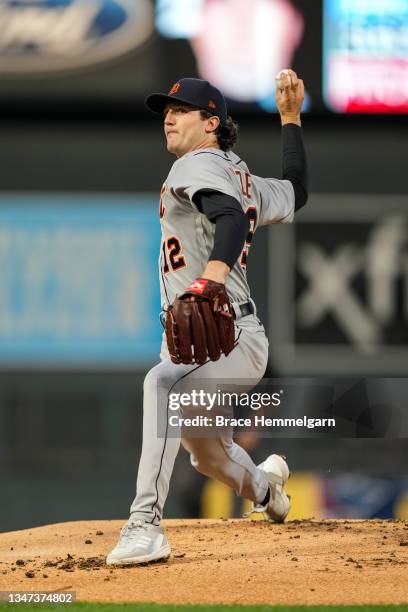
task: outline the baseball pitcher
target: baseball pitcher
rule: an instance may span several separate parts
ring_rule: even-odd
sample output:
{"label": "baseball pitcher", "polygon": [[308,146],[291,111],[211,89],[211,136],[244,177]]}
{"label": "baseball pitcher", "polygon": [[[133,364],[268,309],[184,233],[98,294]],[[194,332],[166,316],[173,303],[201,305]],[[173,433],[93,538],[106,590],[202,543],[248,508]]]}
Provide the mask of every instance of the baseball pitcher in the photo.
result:
{"label": "baseball pitcher", "polygon": [[219,90],[206,81],[192,78],[183,78],[173,85],[168,94],[152,94],[145,100],[149,109],[163,117],[167,150],[177,157],[161,189],[159,211],[162,234],[159,259],[159,269],[164,330],[160,362],[147,373],[144,383],[143,444],[137,479],[136,496],[130,508],[130,518],[123,528],[117,545],[107,556],[108,565],[125,565],[151,562],[168,558],[171,550],[161,523],[175,459],[181,443],[190,454],[192,464],[199,472],[219,480],[234,489],[236,494],[253,501],[253,511],[265,513],[270,520],[283,523],[291,506],[283,488],[290,473],[285,459],[273,453],[257,467],[243,448],[236,444],[229,429],[214,437],[190,437],[159,435],[158,417],[169,419],[169,394],[200,387],[200,381],[222,379],[251,380],[255,386],[264,376],[268,358],[268,341],[251,298],[246,276],[246,264],[255,230],[262,225],[293,222],[295,212],[307,202],[306,159],[302,136],[300,113],[304,96],[304,85],[293,70],[281,72],[277,85],[276,98],[282,125],[282,179],[262,178],[252,174],[243,160],[231,150],[237,139],[237,125],[228,114],[225,99]]}

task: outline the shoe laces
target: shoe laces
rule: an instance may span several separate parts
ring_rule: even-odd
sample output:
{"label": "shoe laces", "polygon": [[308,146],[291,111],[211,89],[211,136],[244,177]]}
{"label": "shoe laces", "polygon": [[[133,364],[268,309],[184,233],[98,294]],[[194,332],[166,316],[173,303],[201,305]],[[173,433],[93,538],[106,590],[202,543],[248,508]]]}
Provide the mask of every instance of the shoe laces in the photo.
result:
{"label": "shoe laces", "polygon": [[148,531],[148,525],[142,520],[129,520],[124,526],[121,531],[121,535],[129,538],[130,537],[138,535],[140,532],[140,530]]}

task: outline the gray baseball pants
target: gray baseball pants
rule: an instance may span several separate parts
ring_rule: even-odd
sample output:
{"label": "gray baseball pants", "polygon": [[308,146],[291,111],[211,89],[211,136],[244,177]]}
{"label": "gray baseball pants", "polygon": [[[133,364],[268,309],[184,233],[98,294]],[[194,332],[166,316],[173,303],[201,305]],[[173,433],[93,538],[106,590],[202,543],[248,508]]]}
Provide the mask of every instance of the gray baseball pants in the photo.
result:
{"label": "gray baseball pants", "polygon": [[174,464],[181,442],[190,455],[192,465],[201,473],[216,479],[231,487],[240,496],[256,502],[262,501],[267,494],[268,483],[265,473],[256,466],[246,451],[233,441],[232,430],[223,431],[219,437],[185,438],[175,435],[166,435],[166,431],[158,430],[158,420],[167,421],[169,414],[169,393],[187,392],[193,388],[200,389],[200,381],[228,379],[240,381],[250,380],[253,387],[261,380],[266,368],[268,356],[268,341],[263,327],[255,315],[250,315],[235,322],[237,346],[226,358],[223,354],[217,362],[208,362],[203,365],[178,365],[171,362],[164,342],[161,355],[161,362],[150,370],[144,379],[143,418],[143,442],[136,487],[136,496],[130,508],[132,518],[144,520],[157,525],[161,521]]}

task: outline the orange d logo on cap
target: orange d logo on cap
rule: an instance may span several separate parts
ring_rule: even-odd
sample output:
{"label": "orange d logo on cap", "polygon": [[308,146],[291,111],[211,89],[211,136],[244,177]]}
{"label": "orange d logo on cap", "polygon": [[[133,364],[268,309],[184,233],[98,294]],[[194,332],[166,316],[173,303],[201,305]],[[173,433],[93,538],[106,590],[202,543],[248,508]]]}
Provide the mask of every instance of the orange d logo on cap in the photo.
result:
{"label": "orange d logo on cap", "polygon": [[[147,97],[145,101],[147,107],[154,112],[163,115],[166,104],[176,100],[197,109],[203,109],[209,111],[220,118],[220,123],[224,124],[227,120],[227,107],[225,99],[221,92],[217,88],[207,81],[196,78],[180,78],[172,85],[168,94],[160,93],[154,93]],[[2,1],[0,0],[0,7]]]}
{"label": "orange d logo on cap", "polygon": [[180,87],[180,83],[176,82],[172,87],[169,92],[169,96],[170,95],[176,94],[179,91]]}

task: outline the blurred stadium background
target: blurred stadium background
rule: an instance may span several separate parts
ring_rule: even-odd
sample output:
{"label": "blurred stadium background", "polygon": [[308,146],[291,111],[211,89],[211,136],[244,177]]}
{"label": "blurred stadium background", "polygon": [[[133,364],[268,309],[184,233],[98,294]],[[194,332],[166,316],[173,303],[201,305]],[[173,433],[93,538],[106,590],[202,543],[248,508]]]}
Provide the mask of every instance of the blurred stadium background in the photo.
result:
{"label": "blurred stadium background", "polygon": [[[408,517],[408,433],[390,436],[381,416],[393,410],[391,393],[376,404],[376,416],[366,394],[365,379],[404,378],[408,372],[407,145],[408,79],[408,0],[37,0],[0,0],[0,531],[66,520],[125,517],[133,495],[141,440],[143,376],[157,359],[161,333],[156,258],[159,242],[158,193],[173,160],[165,150],[160,120],[148,115],[142,99],[152,91],[166,91],[181,75],[209,78],[227,94],[231,114],[242,124],[238,150],[255,174],[280,177],[280,131],[272,97],[277,69],[292,66],[306,83],[304,130],[310,166],[310,200],[294,226],[259,230],[249,258],[249,274],[260,315],[268,330],[271,345],[268,376],[358,377],[360,393],[344,403],[364,420],[363,430],[349,438],[240,439],[258,462],[270,450],[286,454],[292,467],[293,518],[312,516],[369,517]],[[192,469],[184,450],[180,450],[166,511],[166,517],[239,516],[244,509],[223,486],[207,481]],[[397,402],[402,412],[408,411],[404,392]]]}

